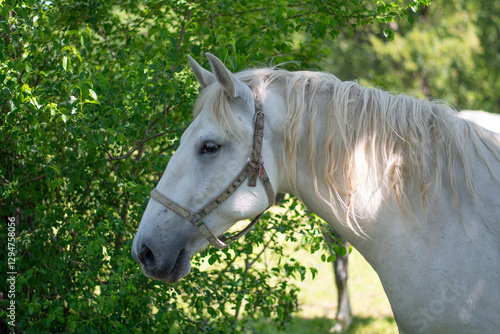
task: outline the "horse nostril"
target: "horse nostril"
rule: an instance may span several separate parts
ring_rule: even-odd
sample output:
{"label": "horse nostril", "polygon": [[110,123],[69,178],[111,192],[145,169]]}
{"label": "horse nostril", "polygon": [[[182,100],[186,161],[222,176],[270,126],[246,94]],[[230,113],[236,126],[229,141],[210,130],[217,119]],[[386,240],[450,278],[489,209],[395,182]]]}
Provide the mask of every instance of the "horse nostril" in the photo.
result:
{"label": "horse nostril", "polygon": [[143,246],[139,252],[138,257],[140,263],[144,265],[147,269],[152,269],[156,267],[156,260],[154,255],[150,248],[145,245],[143,245]]}

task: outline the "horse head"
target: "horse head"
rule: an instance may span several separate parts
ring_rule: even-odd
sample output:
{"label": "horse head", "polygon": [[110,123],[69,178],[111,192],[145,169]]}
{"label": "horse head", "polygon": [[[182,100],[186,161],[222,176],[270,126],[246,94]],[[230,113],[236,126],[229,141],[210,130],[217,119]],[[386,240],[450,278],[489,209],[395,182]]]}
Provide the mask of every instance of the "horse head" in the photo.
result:
{"label": "horse head", "polygon": [[133,242],[132,254],[141,265],[144,273],[149,277],[171,283],[176,281],[189,273],[191,268],[190,261],[193,255],[203,249],[210,243],[219,248],[225,248],[224,238],[218,238],[238,221],[252,217],[264,211],[273,204],[275,194],[271,184],[276,182],[277,168],[269,143],[272,139],[269,128],[264,123],[261,101],[255,101],[252,90],[226,68],[220,60],[211,54],[206,54],[214,72],[212,73],[204,69],[189,56],[189,62],[203,90],[200,111],[181,137],[180,145],[171,158],[164,173],[152,194]]}

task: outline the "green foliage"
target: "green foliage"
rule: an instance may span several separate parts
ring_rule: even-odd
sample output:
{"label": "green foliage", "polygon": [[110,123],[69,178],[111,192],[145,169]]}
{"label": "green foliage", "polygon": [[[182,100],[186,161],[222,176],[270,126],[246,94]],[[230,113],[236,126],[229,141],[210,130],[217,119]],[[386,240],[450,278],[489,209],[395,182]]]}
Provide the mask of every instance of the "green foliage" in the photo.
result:
{"label": "green foliage", "polygon": [[[178,284],[166,285],[146,278],[130,255],[131,244],[151,189],[162,173],[190,119],[193,102],[198,93],[198,87],[186,65],[186,53],[202,61],[205,50],[217,54],[233,70],[263,64],[299,60],[306,69],[325,53],[325,36],[335,37],[342,32],[353,35],[358,28],[370,23],[384,24],[408,15],[408,11],[425,0],[402,3],[375,1],[206,1],[202,2],[172,1],[43,1],[29,0],[0,2],[0,184],[2,221],[7,223],[7,217],[16,217],[17,331],[30,333],[79,332],[129,332],[216,333],[244,331],[251,320],[264,315],[281,326],[286,325],[297,308],[296,289],[289,277],[305,278],[309,270],[283,252],[282,239],[296,238],[290,225],[295,221],[306,246],[313,252],[323,245],[319,227],[301,219],[303,213],[292,199],[284,201],[282,214],[266,215],[267,222],[229,250],[217,251],[210,248],[195,258],[193,272]],[[262,260],[263,249],[279,253],[279,263],[269,264]],[[0,317],[3,321],[9,299],[3,299]],[[7,241],[7,230],[2,228],[0,240]],[[5,279],[1,284],[1,291],[7,291]]]}
{"label": "green foliage", "polygon": [[500,100],[498,92],[500,88],[500,43],[497,37],[500,32],[500,4],[496,1],[467,2],[455,0],[424,7],[407,18],[413,25],[403,22],[391,23],[396,39],[388,44],[381,27],[373,25],[358,30],[353,39],[337,39],[328,43],[332,56],[324,59],[321,66],[336,74],[343,79],[359,79],[362,83],[378,86],[399,93],[405,93],[424,98],[446,100],[459,109],[480,109],[492,112],[500,113]]}

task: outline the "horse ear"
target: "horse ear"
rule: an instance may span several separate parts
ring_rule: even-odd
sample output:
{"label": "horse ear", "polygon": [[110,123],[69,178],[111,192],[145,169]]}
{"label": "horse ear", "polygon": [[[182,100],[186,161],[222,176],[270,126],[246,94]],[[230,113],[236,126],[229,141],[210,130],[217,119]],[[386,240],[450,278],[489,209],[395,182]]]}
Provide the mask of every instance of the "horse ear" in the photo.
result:
{"label": "horse ear", "polygon": [[188,54],[187,58],[190,65],[193,71],[195,76],[200,84],[202,88],[205,88],[211,84],[216,81],[214,74],[206,70],[200,65],[190,56]]}
{"label": "horse ear", "polygon": [[252,95],[249,87],[240,80],[233,75],[217,57],[210,53],[205,53],[212,67],[215,77],[217,81],[229,95],[233,98],[237,97],[241,97],[245,100],[249,100]]}

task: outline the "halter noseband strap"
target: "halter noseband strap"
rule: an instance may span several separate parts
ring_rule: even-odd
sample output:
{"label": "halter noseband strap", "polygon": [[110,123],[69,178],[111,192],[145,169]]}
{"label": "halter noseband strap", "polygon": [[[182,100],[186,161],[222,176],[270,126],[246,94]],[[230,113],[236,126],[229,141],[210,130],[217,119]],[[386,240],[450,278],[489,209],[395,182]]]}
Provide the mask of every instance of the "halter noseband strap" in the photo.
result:
{"label": "halter noseband strap", "polygon": [[252,229],[265,211],[254,218],[250,224],[237,234],[229,237],[222,236],[218,238],[210,231],[204,222],[204,218],[214,210],[239,188],[244,181],[248,178],[248,184],[251,188],[256,186],[257,177],[259,177],[265,189],[269,204],[268,208],[274,204],[275,196],[273,188],[265,169],[262,154],[262,144],[264,132],[264,115],[261,103],[255,103],[255,125],[252,152],[248,159],[247,163],[242,170],[226,189],[222,192],[214,199],[197,211],[192,211],[181,206],[159,192],[156,188],[151,191],[151,197],[161,204],[192,223],[212,245],[219,249],[223,249]]}

